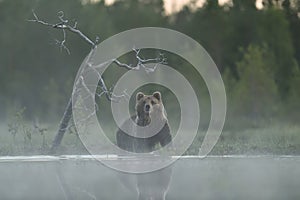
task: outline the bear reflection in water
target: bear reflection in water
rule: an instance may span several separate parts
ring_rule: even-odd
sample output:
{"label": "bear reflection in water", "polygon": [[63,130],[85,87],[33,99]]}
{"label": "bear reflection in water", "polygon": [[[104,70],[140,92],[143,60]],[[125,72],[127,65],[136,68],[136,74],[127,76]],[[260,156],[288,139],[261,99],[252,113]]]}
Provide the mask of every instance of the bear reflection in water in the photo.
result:
{"label": "bear reflection in water", "polygon": [[[172,142],[172,138],[162,99],[160,92],[155,92],[151,95],[146,95],[140,92],[136,96],[135,115],[125,121],[122,126],[117,132],[116,137],[118,147],[126,151],[138,153],[150,153],[158,146],[163,147]],[[126,188],[138,191],[138,200],[164,200],[170,183],[172,172],[171,166],[152,172],[140,174],[135,174],[119,173],[119,177],[122,183]],[[132,123],[133,120],[136,123]]]}

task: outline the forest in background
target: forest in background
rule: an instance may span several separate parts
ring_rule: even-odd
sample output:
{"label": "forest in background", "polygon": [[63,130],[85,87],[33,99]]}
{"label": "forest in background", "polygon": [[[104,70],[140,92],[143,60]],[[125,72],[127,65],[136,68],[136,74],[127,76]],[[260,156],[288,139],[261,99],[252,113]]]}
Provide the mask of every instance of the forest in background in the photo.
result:
{"label": "forest in background", "polygon": [[[255,8],[255,0],[232,0],[229,4],[219,5],[217,0],[206,1],[203,7],[195,8],[196,0],[187,5],[180,11],[169,15],[165,14],[163,0],[117,0],[109,6],[102,1],[97,2],[86,0],[26,0],[22,1],[14,0],[0,0],[0,117],[5,121],[21,109],[25,107],[24,116],[25,120],[59,121],[72,91],[73,82],[80,64],[90,50],[90,46],[73,34],[67,34],[67,45],[71,52],[69,56],[66,51],[61,51],[54,40],[62,38],[62,32],[46,28],[26,20],[33,18],[32,9],[42,19],[53,23],[57,22],[57,13],[63,10],[66,18],[78,22],[78,28],[91,38],[100,37],[100,42],[113,35],[132,28],[151,26],[163,27],[177,30],[191,37],[200,43],[212,57],[220,71],[225,84],[227,95],[227,118],[224,130],[241,130],[246,131],[250,128],[256,128],[275,127],[274,132],[278,131],[276,127],[285,124],[292,127],[297,126],[300,120],[300,22],[300,0],[264,0],[262,9]],[[292,140],[298,140],[296,147],[299,151],[300,137],[299,129],[293,129]],[[106,73],[104,78],[108,80],[119,71],[111,71]],[[187,73],[188,79],[192,82],[198,79],[192,73]],[[172,65],[178,65],[178,60],[170,58],[168,62]],[[183,62],[179,67],[183,69],[189,66]],[[281,132],[280,137],[285,134]]]}

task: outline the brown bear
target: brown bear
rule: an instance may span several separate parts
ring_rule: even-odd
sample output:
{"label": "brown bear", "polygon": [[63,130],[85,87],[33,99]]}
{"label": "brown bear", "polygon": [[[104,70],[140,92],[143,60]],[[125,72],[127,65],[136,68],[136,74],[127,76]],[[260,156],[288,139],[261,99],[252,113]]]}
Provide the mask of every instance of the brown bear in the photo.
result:
{"label": "brown bear", "polygon": [[[122,129],[117,130],[116,138],[118,147],[124,150],[132,152],[141,153],[147,153],[155,150],[155,146],[159,144],[163,147],[171,142],[172,138],[162,99],[160,92],[155,92],[151,95],[146,95],[139,91],[136,96],[136,104],[135,109],[136,113],[131,118],[126,120],[122,126]],[[132,126],[131,120],[135,121],[135,125]],[[130,134],[127,133],[130,132]]]}
{"label": "brown bear", "polygon": [[[122,126],[122,129],[118,129],[116,137],[118,146],[125,151],[140,153],[147,153],[155,150],[156,145],[160,144],[162,147],[170,143],[171,143],[172,138],[162,99],[160,92],[155,92],[151,95],[146,95],[140,92],[136,96],[136,104],[135,109],[136,113],[131,118],[126,120]],[[126,188],[132,191],[137,191],[138,195],[138,200],[165,200],[171,179],[172,170],[171,165],[157,171],[141,174],[118,173],[119,179]],[[136,123],[132,123],[133,120]]]}

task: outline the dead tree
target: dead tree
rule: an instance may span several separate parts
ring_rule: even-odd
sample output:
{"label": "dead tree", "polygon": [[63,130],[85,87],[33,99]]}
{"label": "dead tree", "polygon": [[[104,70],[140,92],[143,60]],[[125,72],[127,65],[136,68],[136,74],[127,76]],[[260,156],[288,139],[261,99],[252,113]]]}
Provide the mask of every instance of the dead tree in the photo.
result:
{"label": "dead tree", "polygon": [[[77,28],[77,23],[75,20],[74,24],[71,24],[68,19],[65,19],[63,11],[58,12],[58,23],[49,23],[45,21],[39,19],[35,12],[33,10],[33,19],[28,20],[28,21],[37,23],[50,28],[58,29],[62,31],[63,36],[62,40],[55,40],[56,44],[59,45],[60,49],[65,51],[70,55],[70,51],[66,45],[66,31],[76,34],[87,43],[91,46],[91,51],[88,55],[93,55],[99,41],[99,37],[96,37],[95,41],[92,40]],[[158,64],[166,64],[166,59],[161,52],[157,58],[144,59],[140,57],[140,49],[133,49],[137,62],[136,66],[132,66],[131,64],[123,63],[116,58],[110,61],[118,66],[130,70],[136,70],[143,69],[149,72],[153,72]],[[61,120],[50,150],[50,154],[54,154],[60,145],[62,140],[65,133],[71,125],[69,125],[72,117],[72,97],[70,97]],[[106,85],[102,75],[98,73],[99,81],[98,86],[101,88],[100,93],[95,95],[100,96],[105,95],[108,101],[117,101],[121,98],[125,98],[127,95],[124,91],[124,94],[118,95],[112,93],[112,89],[109,89]],[[151,68],[145,65],[145,64],[149,63],[156,63],[156,65]]]}

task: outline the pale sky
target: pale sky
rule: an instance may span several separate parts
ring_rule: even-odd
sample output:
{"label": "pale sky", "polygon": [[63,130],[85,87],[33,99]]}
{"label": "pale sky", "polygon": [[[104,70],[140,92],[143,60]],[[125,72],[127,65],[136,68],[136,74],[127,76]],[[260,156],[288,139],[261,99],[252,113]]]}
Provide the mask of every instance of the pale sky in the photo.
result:
{"label": "pale sky", "polygon": [[[165,4],[165,6],[166,14],[170,14],[170,13],[179,11],[184,5],[189,3],[193,0],[164,0]],[[256,4],[257,8],[262,8],[262,0],[256,0]],[[196,4],[196,6],[197,6],[201,7],[205,1],[206,0],[198,0]],[[116,0],[105,0],[106,4],[110,5],[111,4]],[[221,5],[225,3],[231,1],[229,0],[218,0]],[[93,0],[96,1],[100,1],[98,0]]]}
{"label": "pale sky", "polygon": [[[167,14],[171,14],[170,13],[179,11],[185,4],[187,4],[193,0],[164,0],[165,4],[165,9]],[[262,8],[262,0],[256,0],[256,5],[258,9]],[[206,0],[198,0],[196,5],[200,7],[202,6],[205,1]],[[230,0],[218,0],[219,4],[222,5],[228,2],[230,2]]]}

